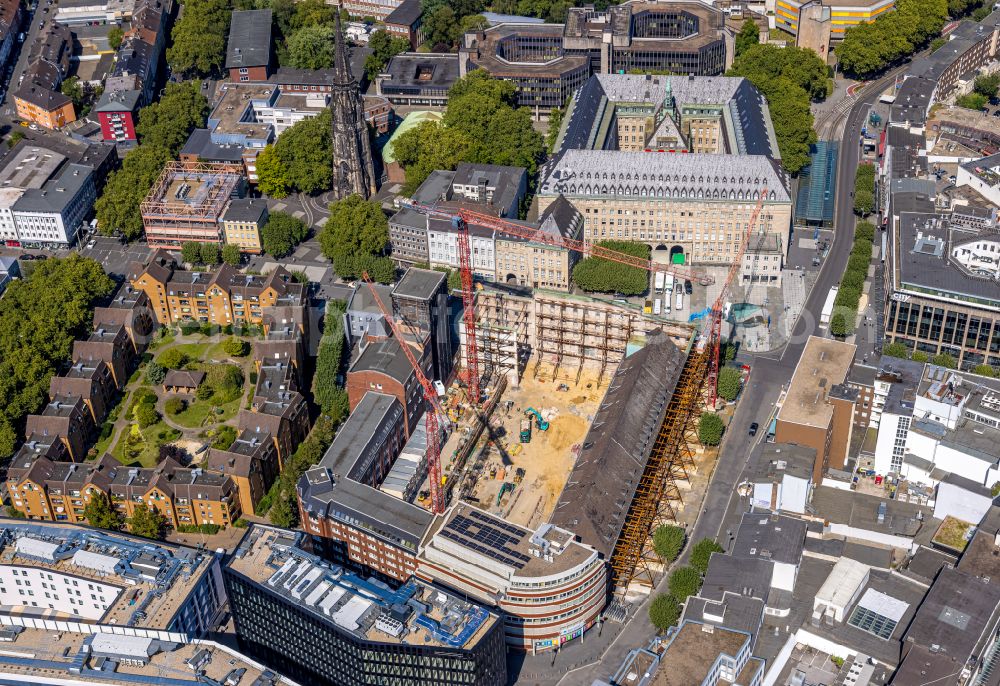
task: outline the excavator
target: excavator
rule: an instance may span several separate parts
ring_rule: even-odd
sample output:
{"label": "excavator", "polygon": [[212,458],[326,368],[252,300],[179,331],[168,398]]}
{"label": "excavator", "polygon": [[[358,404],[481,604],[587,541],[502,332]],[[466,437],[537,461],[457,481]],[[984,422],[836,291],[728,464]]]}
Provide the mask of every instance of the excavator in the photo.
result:
{"label": "excavator", "polygon": [[536,422],[536,426],[539,431],[546,431],[549,427],[549,421],[544,420],[540,412],[533,408],[529,408],[525,411],[525,415],[531,415],[535,417]]}

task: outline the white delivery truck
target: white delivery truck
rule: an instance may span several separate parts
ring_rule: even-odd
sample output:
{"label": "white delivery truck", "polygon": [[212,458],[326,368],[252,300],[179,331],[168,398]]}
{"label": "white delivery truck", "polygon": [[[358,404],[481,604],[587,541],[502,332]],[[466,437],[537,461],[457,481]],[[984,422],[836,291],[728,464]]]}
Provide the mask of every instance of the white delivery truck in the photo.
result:
{"label": "white delivery truck", "polygon": [[665,278],[665,274],[661,272],[655,272],[654,277],[654,292],[658,294],[664,292]]}
{"label": "white delivery truck", "polygon": [[663,311],[665,315],[669,315],[671,311],[671,303],[672,293],[668,290],[663,296]]}
{"label": "white delivery truck", "polygon": [[675,288],[675,308],[678,312],[683,309],[684,290],[682,285],[678,284],[678,287]]}
{"label": "white delivery truck", "polygon": [[674,278],[672,274],[665,274],[665,280],[663,292],[670,294],[672,293],[674,286]]}
{"label": "white delivery truck", "polygon": [[820,323],[827,326],[830,322],[832,316],[835,300],[839,289],[838,285],[831,288],[820,315]]}
{"label": "white delivery truck", "polygon": [[654,299],[654,305],[653,314],[659,316],[662,312],[662,300],[658,297]]}

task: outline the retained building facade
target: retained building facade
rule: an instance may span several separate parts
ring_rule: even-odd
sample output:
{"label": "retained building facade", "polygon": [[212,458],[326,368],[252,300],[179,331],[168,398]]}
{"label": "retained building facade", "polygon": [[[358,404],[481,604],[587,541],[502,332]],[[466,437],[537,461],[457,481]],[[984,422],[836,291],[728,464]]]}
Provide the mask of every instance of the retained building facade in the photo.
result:
{"label": "retained building facade", "polygon": [[589,243],[609,239],[640,241],[649,244],[654,250],[667,252],[671,260],[705,264],[731,262],[735,257],[758,199],[766,192],[755,230],[757,234],[775,234],[782,247],[782,255],[787,254],[787,235],[791,220],[791,200],[784,175],[777,162],[767,157],[754,155],[670,154],[568,149],[548,167],[537,194],[540,210],[544,211],[562,195],[584,216],[583,239]]}

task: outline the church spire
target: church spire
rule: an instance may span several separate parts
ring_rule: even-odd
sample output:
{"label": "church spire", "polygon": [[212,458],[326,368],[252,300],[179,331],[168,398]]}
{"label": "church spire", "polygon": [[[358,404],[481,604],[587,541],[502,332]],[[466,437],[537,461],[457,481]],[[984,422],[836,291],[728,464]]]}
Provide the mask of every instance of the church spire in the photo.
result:
{"label": "church spire", "polygon": [[342,30],[339,10],[335,16],[335,46],[332,87],[330,95],[333,186],[331,195],[338,200],[357,193],[366,199],[375,193],[377,185],[369,136],[359,84],[354,77],[350,66],[348,50]]}

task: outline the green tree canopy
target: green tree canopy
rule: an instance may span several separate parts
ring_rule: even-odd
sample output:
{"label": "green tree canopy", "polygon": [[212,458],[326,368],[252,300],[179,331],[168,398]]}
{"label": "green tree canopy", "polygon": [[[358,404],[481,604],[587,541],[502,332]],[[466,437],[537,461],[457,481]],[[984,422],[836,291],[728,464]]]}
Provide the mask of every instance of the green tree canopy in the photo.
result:
{"label": "green tree canopy", "polygon": [[681,527],[673,525],[662,525],[654,531],[653,538],[653,545],[655,553],[665,562],[671,562],[677,559],[684,545],[686,538],[686,531]]}
{"label": "green tree canopy", "polygon": [[951,369],[957,369],[957,359],[952,355],[945,353],[941,353],[934,356],[931,361],[935,365]]}
{"label": "green tree canopy", "polygon": [[997,95],[998,89],[1000,89],[1000,73],[995,72],[990,74],[977,77],[974,82],[974,91],[988,98],[991,98]]}
{"label": "green tree canopy", "polygon": [[989,365],[985,364],[981,364],[973,367],[973,372],[978,375],[994,378],[998,375],[996,369]]}
{"label": "green tree canopy", "polygon": [[204,127],[210,109],[206,97],[201,93],[199,80],[181,83],[168,82],[162,96],[140,111],[136,132],[141,146],[154,146],[166,149],[171,157],[175,157],[187,140],[192,130]]}
{"label": "green tree canopy", "polygon": [[94,490],[90,492],[89,500],[84,509],[84,516],[89,524],[94,527],[116,531],[120,531],[124,523],[124,519],[120,513],[113,508],[107,495],[103,492]]}
{"label": "green tree canopy", "polygon": [[[648,290],[648,271],[637,267],[632,267],[599,257],[588,257],[578,262],[574,267],[572,273],[572,281],[579,287],[589,292],[621,293],[625,295],[640,295]],[[644,259],[649,259],[651,249],[646,243],[617,240],[606,240],[597,242],[599,246]]]}
{"label": "green tree canopy", "polygon": [[153,146],[140,146],[125,155],[121,169],[110,173],[102,193],[95,203],[95,209],[99,232],[103,235],[119,235],[130,241],[139,238],[143,233],[143,225],[140,209],[140,205],[170,158],[169,152],[164,148]]}
{"label": "green tree canopy", "polygon": [[246,341],[237,337],[231,337],[224,342],[223,347],[224,350],[228,355],[236,357],[244,357],[250,353],[250,344]]}
{"label": "green tree canopy", "polygon": [[236,245],[228,244],[223,247],[221,253],[222,261],[228,265],[237,266],[241,263],[241,251]]}
{"label": "green tree canopy", "polygon": [[171,35],[171,44],[166,53],[168,62],[174,73],[189,76],[205,77],[216,73],[223,67],[225,56],[225,43],[228,33],[231,15],[231,8],[228,0],[185,0],[179,19],[175,22]]}
{"label": "green tree canopy", "polygon": [[269,219],[261,231],[262,246],[265,252],[275,257],[283,257],[291,253],[298,244],[307,237],[309,229],[307,225],[297,218],[289,214],[281,212],[274,212],[269,215]]}
{"label": "green tree canopy", "polygon": [[661,632],[676,624],[680,617],[681,611],[680,606],[672,595],[664,593],[656,596],[651,603],[648,611],[650,620],[657,630]]}
{"label": "green tree canopy", "polygon": [[691,566],[682,566],[670,574],[668,581],[668,587],[671,595],[678,603],[683,602],[689,597],[697,594],[701,586],[701,575],[698,570]]}
{"label": "green tree canopy", "polygon": [[735,56],[739,57],[754,45],[759,44],[759,29],[756,24],[752,19],[747,19],[743,24],[740,30],[735,37]]}
{"label": "green tree canopy", "polygon": [[470,151],[473,145],[472,141],[459,130],[448,128],[434,121],[427,121],[400,134],[393,142],[393,154],[405,172],[406,181],[403,192],[411,195],[432,172],[439,169],[452,170],[462,161],[469,159]]}
{"label": "green tree canopy", "polygon": [[167,369],[179,369],[186,365],[189,359],[186,353],[180,348],[169,348],[158,355],[155,362]]}
{"label": "green tree canopy", "polygon": [[219,245],[214,243],[204,242],[199,244],[200,263],[211,266],[219,263],[221,259],[221,255]]}
{"label": "green tree canopy", "polygon": [[289,66],[302,69],[330,69],[333,65],[335,28],[331,25],[308,25],[299,29],[289,37],[287,43],[288,57],[287,62]]}
{"label": "green tree canopy", "polygon": [[900,342],[893,342],[884,346],[882,353],[885,356],[900,358],[906,359],[909,355],[909,352],[906,346]]}
{"label": "green tree canopy", "polygon": [[742,380],[742,376],[740,372],[736,367],[724,366],[719,371],[717,383],[717,395],[728,401],[733,401],[738,396]]}
{"label": "green tree canopy", "polygon": [[282,133],[274,144],[268,146],[258,154],[256,162],[259,190],[273,197],[284,197],[290,190],[310,194],[329,189],[332,182],[331,114],[327,108],[320,115],[300,121]]}
{"label": "green tree canopy", "polygon": [[366,200],[357,194],[330,204],[330,215],[318,238],[323,254],[332,260],[336,273],[343,278],[355,278],[360,276],[357,260],[364,257],[379,256],[383,253],[388,243],[388,221],[378,202]]}
{"label": "green tree canopy", "polygon": [[196,241],[187,241],[182,244],[181,249],[182,260],[186,263],[193,264],[198,264],[201,260],[201,254],[200,243]]}
{"label": "green tree canopy", "polygon": [[411,47],[408,40],[400,36],[394,36],[384,29],[380,29],[370,34],[368,45],[372,52],[366,59],[365,65],[366,75],[370,81],[374,81],[377,76],[385,67],[391,58],[398,54],[408,51]]}
{"label": "green tree canopy", "polygon": [[120,26],[114,25],[108,30],[108,40],[109,46],[112,50],[117,51],[121,44],[124,36],[124,31]]}
{"label": "green tree canopy", "polygon": [[29,277],[11,282],[0,300],[0,398],[0,457],[11,455],[18,440],[23,436],[24,420],[27,415],[41,410],[47,400],[50,379],[57,369],[70,359],[74,340],[85,337],[91,326],[93,308],[96,302],[110,294],[114,284],[96,261],[73,254],[65,259],[50,259],[35,263],[34,271]]}
{"label": "green tree canopy", "polygon": [[[844,72],[856,77],[869,78],[914,52],[939,36],[948,15],[949,0],[898,0],[895,6],[895,11],[882,13],[875,21],[856,25],[847,29],[843,40],[836,50],[840,65]],[[966,0],[952,0],[957,3]]]}
{"label": "green tree canopy", "polygon": [[698,431],[699,439],[703,445],[710,446],[719,445],[724,429],[724,424],[722,419],[715,413],[706,411],[702,413],[699,420]]}
{"label": "green tree canopy", "polygon": [[129,532],[135,535],[158,540],[162,540],[166,535],[167,522],[165,518],[158,510],[149,508],[143,501],[135,506],[132,516],[127,519]]}
{"label": "green tree canopy", "polygon": [[706,573],[708,569],[710,558],[713,553],[720,553],[724,552],[722,547],[712,539],[708,538],[703,538],[691,549],[690,565],[702,574]]}

